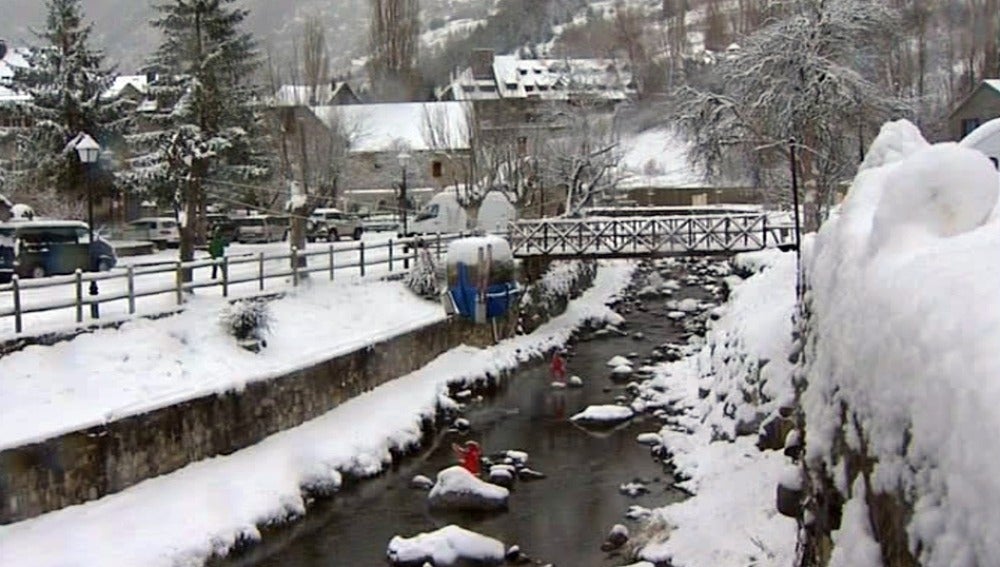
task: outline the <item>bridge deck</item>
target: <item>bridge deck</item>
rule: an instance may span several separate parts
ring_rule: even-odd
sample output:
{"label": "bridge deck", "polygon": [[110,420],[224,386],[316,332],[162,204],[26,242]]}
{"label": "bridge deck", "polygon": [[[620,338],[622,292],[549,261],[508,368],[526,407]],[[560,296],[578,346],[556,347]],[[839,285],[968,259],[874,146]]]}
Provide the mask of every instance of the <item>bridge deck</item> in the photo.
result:
{"label": "bridge deck", "polygon": [[789,226],[769,226],[766,213],[741,213],[737,214],[712,214],[654,217],[596,217],[544,219],[519,221],[511,225],[509,234],[514,255],[520,257],[541,256],[567,258],[617,258],[695,255],[728,255],[774,247],[784,248],[792,244],[792,232]]}

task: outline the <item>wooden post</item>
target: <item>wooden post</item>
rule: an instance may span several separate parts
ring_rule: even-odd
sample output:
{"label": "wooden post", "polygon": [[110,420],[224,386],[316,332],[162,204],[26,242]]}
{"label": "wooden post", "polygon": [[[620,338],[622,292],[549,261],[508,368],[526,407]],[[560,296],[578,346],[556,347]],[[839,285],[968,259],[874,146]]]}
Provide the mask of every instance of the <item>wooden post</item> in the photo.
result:
{"label": "wooden post", "polygon": [[183,265],[181,261],[176,261],[176,272],[175,276],[176,290],[176,299],[177,305],[181,305],[184,303],[183,292]]}
{"label": "wooden post", "polygon": [[264,262],[265,260],[263,251],[259,255],[258,267],[259,269],[258,279],[259,281],[259,290],[263,292],[265,287],[264,274]]}
{"label": "wooden post", "polygon": [[389,273],[392,273],[393,269],[394,242],[391,238],[388,243],[388,269]]}
{"label": "wooden post", "polygon": [[83,317],[83,297],[82,274],[82,269],[77,269],[74,274],[75,275],[76,321],[78,324],[82,323]]}
{"label": "wooden post", "polygon": [[297,248],[293,246],[291,249],[291,259],[292,269],[293,283],[293,287],[297,287],[299,284],[299,275],[298,256],[298,252]]}
{"label": "wooden post", "polygon": [[768,238],[767,216],[765,213],[762,217],[762,248],[767,248]]}
{"label": "wooden post", "polygon": [[229,294],[228,269],[229,270],[229,256],[223,256],[222,263],[223,261],[222,270],[222,294],[224,298],[228,298]]}
{"label": "wooden post", "polygon": [[437,231],[436,236],[436,258],[440,263],[442,252],[442,244],[441,233]]}
{"label": "wooden post", "polygon": [[22,319],[20,289],[19,276],[15,274],[11,277],[15,317],[15,332],[19,334],[23,331]]}
{"label": "wooden post", "polygon": [[331,243],[329,246],[329,273],[330,281],[333,281],[335,277],[335,270],[334,247]]}
{"label": "wooden post", "polygon": [[134,266],[129,265],[127,269],[128,306],[129,314],[134,315],[136,311],[135,300],[134,270]]}
{"label": "wooden post", "polygon": [[359,255],[360,273],[361,277],[365,277],[366,273],[365,266],[365,248],[364,241],[359,241]]}

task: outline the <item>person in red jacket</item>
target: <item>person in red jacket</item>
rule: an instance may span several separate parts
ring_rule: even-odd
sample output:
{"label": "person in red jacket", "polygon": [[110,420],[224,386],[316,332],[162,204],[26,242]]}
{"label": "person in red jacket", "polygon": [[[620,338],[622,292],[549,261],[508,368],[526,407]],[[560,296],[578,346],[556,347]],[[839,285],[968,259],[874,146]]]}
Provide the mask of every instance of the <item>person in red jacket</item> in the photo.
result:
{"label": "person in red jacket", "polygon": [[552,357],[550,367],[550,372],[553,379],[558,382],[564,382],[566,374],[566,361],[559,350],[556,350]]}
{"label": "person in red jacket", "polygon": [[481,468],[481,460],[482,454],[481,449],[478,443],[474,441],[467,441],[463,447],[453,443],[452,448],[464,468],[474,475],[479,475]]}

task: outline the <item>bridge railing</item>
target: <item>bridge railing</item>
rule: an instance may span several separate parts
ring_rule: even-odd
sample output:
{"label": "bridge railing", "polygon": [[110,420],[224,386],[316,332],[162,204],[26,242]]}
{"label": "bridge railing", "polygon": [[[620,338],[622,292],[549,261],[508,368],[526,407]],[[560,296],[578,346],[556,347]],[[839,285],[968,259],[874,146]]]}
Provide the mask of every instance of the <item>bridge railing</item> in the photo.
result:
{"label": "bridge railing", "polygon": [[787,245],[791,234],[782,226],[769,226],[766,213],[744,213],[739,214],[697,215],[656,217],[604,217],[558,218],[519,221],[511,224],[509,230],[513,253],[520,256],[613,257],[644,256],[662,254],[729,254]]}

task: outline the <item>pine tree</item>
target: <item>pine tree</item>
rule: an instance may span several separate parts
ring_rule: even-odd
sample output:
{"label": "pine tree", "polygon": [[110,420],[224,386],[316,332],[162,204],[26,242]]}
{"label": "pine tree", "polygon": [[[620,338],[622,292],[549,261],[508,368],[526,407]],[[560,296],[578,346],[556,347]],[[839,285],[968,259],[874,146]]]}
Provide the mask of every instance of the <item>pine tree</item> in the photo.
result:
{"label": "pine tree", "polygon": [[153,58],[153,67],[160,75],[150,88],[160,111],[151,117],[148,130],[130,137],[136,155],[132,161],[134,182],[152,192],[161,200],[171,204],[178,211],[182,211],[180,260],[191,261],[196,242],[205,240],[204,216],[208,198],[212,196],[224,199],[234,194],[233,185],[265,177],[270,173],[271,156],[257,131],[263,122],[253,102],[255,94],[249,82],[259,63],[256,43],[250,34],[240,30],[248,11],[234,6],[236,0],[168,0],[153,6],[159,15],[151,25],[162,32],[164,38]]}
{"label": "pine tree", "polygon": [[[48,0],[46,27],[36,36],[45,43],[31,50],[28,59],[30,67],[18,70],[14,79],[15,85],[30,96],[30,100],[21,104],[19,109],[32,125],[17,140],[22,158],[16,182],[37,201],[48,201],[47,209],[53,209],[55,200],[80,203],[85,196],[84,169],[73,149],[66,144],[80,132],[87,132],[104,147],[115,146],[127,121],[127,101],[111,100],[103,96],[115,79],[114,71],[104,66],[102,52],[89,47],[91,24],[85,22],[79,0]],[[93,182],[100,190],[107,191],[114,180],[107,164],[102,164]],[[58,214],[59,211],[45,210],[45,214]]]}

